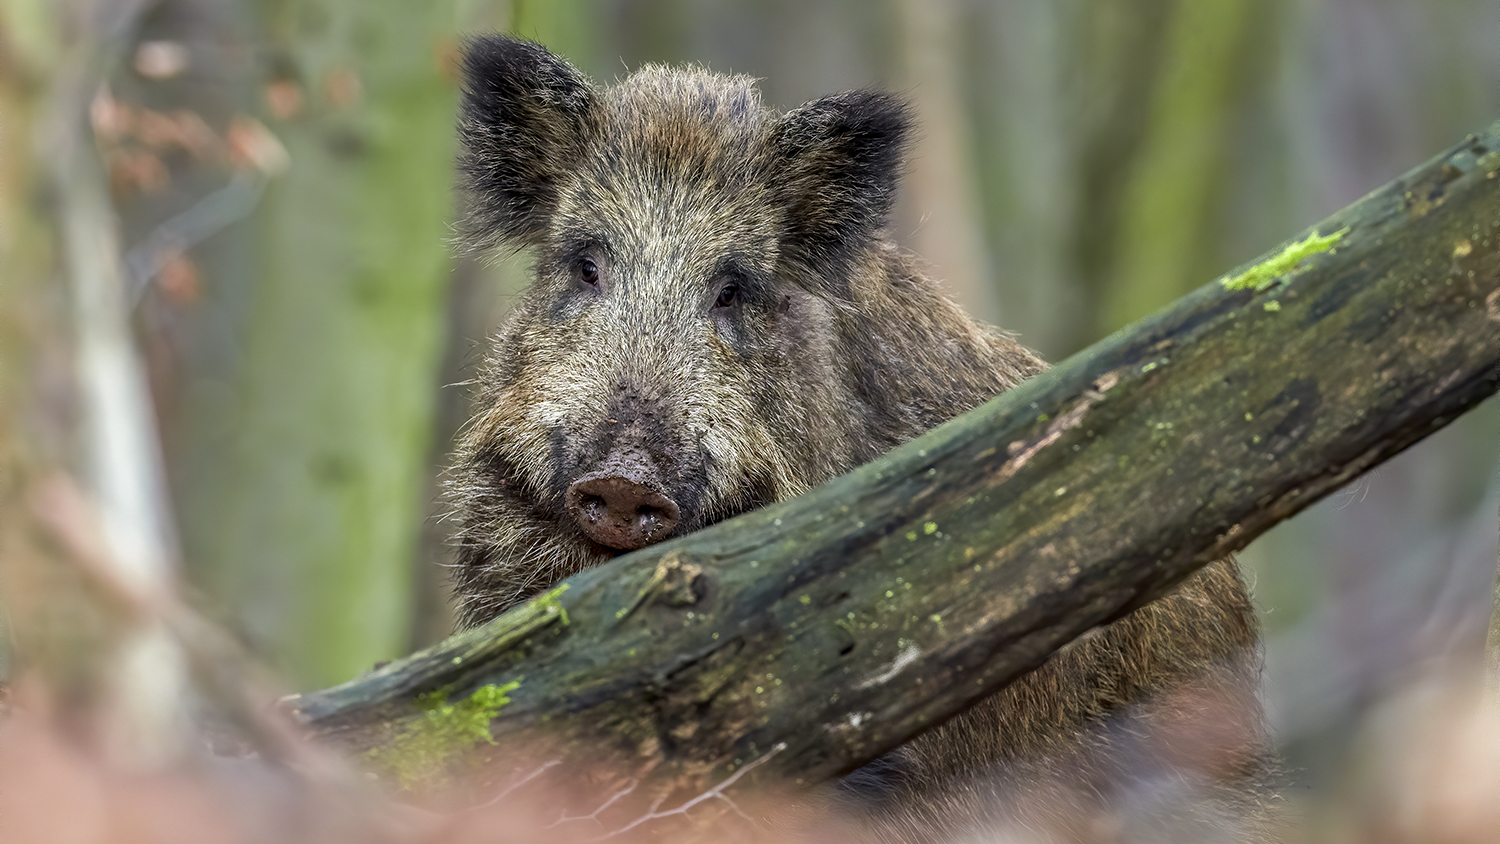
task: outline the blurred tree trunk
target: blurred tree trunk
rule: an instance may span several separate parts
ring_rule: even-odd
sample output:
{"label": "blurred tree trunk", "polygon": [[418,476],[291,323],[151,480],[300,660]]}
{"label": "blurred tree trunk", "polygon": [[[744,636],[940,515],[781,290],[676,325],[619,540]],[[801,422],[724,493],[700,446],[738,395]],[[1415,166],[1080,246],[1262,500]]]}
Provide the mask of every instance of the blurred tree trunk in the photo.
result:
{"label": "blurred tree trunk", "polygon": [[[46,13],[45,0],[10,0],[0,6],[0,267],[4,267],[0,282],[0,652],[0,680],[7,680],[18,668],[11,652],[19,638],[62,621],[32,597],[57,589],[47,555],[19,527],[28,488],[36,477],[62,464],[76,432],[60,395],[69,365],[68,328],[55,279],[56,243],[51,225],[35,200],[40,191],[35,128],[45,104],[46,79],[62,46],[54,17]],[[64,653],[50,663],[65,671],[79,654]],[[28,643],[40,654],[54,642]],[[86,618],[78,627],[85,636],[91,629]]]}
{"label": "blurred tree trunk", "polygon": [[[505,29],[514,35],[534,40],[567,57],[591,75],[599,75],[602,69],[591,67],[591,59],[596,59],[596,21],[602,16],[595,4],[586,0],[510,0],[509,25],[496,27]],[[612,63],[604,69],[605,73],[619,71],[619,66]]]}
{"label": "blurred tree trunk", "polygon": [[1219,228],[1216,216],[1233,152],[1234,120],[1266,49],[1266,39],[1257,36],[1265,31],[1277,5],[1241,0],[1216,0],[1212,2],[1177,2],[1170,19],[1138,153],[1126,166],[1124,188],[1112,244],[1112,270],[1103,290],[1096,333],[1105,334],[1145,315],[1187,291],[1216,265],[1214,234]]}
{"label": "blurred tree trunk", "polygon": [[966,71],[960,48],[965,21],[951,0],[894,0],[897,44],[901,58],[902,88],[917,121],[908,156],[906,186],[898,197],[895,215],[901,238],[932,267],[936,277],[975,317],[990,322],[1003,323],[982,222],[972,141],[973,120],[964,99]]}
{"label": "blurred tree trunk", "polygon": [[[1067,116],[1074,119],[1061,125],[1056,135],[1077,137],[1071,158],[1063,164],[1056,178],[1066,180],[1068,168],[1077,168],[1071,183],[1075,212],[1062,223],[1068,233],[1061,239],[1063,275],[1060,281],[1073,283],[1077,298],[1065,319],[1054,313],[1041,318],[1056,321],[1055,351],[1066,355],[1092,342],[1112,277],[1129,176],[1145,142],[1149,110],[1167,55],[1167,44],[1177,3],[1173,0],[1143,0],[1127,5],[1108,0],[1086,0],[1077,11],[1062,18],[1063,42],[1057,53],[1068,66],[1060,71],[1063,86],[1052,93],[1065,102],[1086,96],[1092,105]],[[1050,146],[1051,136],[1033,141],[1027,149]]]}
{"label": "blurred tree trunk", "polygon": [[194,442],[177,474],[185,547],[199,584],[234,611],[253,640],[298,688],[337,682],[405,650],[411,621],[411,588],[432,422],[431,388],[439,357],[449,270],[445,238],[450,217],[451,145],[456,85],[452,74],[454,2],[415,4],[385,0],[267,0],[249,7],[263,33],[267,121],[289,152],[288,170],[270,183],[255,217],[251,303],[239,321],[239,355],[225,401],[189,406],[179,424]]}

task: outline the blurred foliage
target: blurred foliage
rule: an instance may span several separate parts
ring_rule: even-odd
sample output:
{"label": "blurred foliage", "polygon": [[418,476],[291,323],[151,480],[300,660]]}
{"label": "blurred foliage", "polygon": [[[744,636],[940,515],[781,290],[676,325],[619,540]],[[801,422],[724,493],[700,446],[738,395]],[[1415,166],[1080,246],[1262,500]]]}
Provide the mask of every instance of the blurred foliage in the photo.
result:
{"label": "blurred foliage", "polygon": [[[1204,0],[931,0],[432,0],[155,0],[121,41],[119,64],[91,111],[133,274],[133,321],[151,376],[190,586],[298,689],[333,683],[447,632],[438,478],[484,343],[526,276],[525,256],[455,262],[447,253],[456,54],[465,32],[504,28],[543,41],[604,82],[646,62],[694,62],[760,77],[767,102],[783,109],[835,90],[885,84],[909,97],[922,123],[893,228],[971,308],[1056,360],[1263,251],[1489,121],[1500,112],[1500,27],[1491,0]],[[1496,567],[1496,402],[1492,401],[1244,552],[1269,631],[1268,704],[1300,768],[1329,772],[1360,748],[1361,715],[1433,661],[1476,658]],[[88,3],[0,0],[0,381],[5,401],[36,403],[6,419],[8,464],[71,465],[71,409],[59,387],[69,362],[44,196],[31,163],[38,116],[57,73],[56,31]]]}

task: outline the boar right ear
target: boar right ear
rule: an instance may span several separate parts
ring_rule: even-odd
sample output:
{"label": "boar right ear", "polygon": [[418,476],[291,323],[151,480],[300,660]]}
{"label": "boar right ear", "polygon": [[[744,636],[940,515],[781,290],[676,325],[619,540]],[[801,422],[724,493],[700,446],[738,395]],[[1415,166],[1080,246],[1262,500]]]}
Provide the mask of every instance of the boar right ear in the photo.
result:
{"label": "boar right ear", "polygon": [[781,240],[781,251],[828,293],[846,298],[850,293],[848,277],[858,256],[871,245],[885,224],[896,193],[910,120],[905,103],[888,93],[864,90],[834,95],[808,103],[786,115],[775,133],[777,168],[775,187],[786,215]]}
{"label": "boar right ear", "polygon": [[596,90],[580,72],[539,44],[500,35],[475,37],[466,43],[463,61],[464,86],[458,129],[460,148],[457,164],[460,187],[467,196],[461,237],[469,247],[484,248],[507,242],[528,246],[538,242],[557,204],[559,183],[579,160],[596,101]]}

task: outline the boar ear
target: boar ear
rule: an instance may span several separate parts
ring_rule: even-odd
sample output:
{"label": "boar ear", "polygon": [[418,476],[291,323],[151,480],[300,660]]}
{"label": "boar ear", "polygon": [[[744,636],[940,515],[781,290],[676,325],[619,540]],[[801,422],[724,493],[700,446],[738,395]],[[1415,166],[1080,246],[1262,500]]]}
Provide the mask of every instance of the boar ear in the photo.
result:
{"label": "boar ear", "polygon": [[895,197],[910,119],[905,104],[890,94],[874,91],[856,91],[826,97],[804,105],[784,117],[775,136],[779,164],[775,188],[780,195],[786,216],[781,242],[781,251],[835,295],[849,296],[848,275],[858,257],[880,233]]}
{"label": "boar ear", "polygon": [[473,38],[466,43],[463,64],[464,87],[458,127],[460,149],[457,165],[460,187],[466,196],[462,238],[469,247],[484,248],[507,242],[530,246],[539,240],[556,208],[560,181],[578,161],[595,106],[596,92],[587,79],[567,62],[538,44],[498,35]]}

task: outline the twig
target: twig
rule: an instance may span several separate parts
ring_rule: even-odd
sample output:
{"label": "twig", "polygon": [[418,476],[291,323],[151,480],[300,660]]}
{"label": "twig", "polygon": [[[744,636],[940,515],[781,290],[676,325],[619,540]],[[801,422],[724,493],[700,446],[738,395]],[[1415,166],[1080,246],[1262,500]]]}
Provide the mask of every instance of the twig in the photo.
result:
{"label": "twig", "polygon": [[468,811],[473,811],[495,805],[523,786],[539,777],[547,770],[557,765],[561,764],[561,760],[550,760],[528,774],[520,780],[511,784],[498,794],[489,800],[471,807]]}
{"label": "twig", "polygon": [[592,812],[587,815],[569,815],[565,814],[546,828],[550,829],[564,823],[579,820],[592,820],[599,824],[598,815],[609,807],[634,791],[639,784],[639,779],[632,778],[629,785],[613,794]]}
{"label": "twig", "polygon": [[765,763],[788,746],[783,742],[779,742],[767,753],[743,766],[732,775],[711,789],[689,800],[676,808],[661,813],[656,809],[665,798],[657,799],[649,812],[626,825],[594,840],[603,840],[615,837],[647,822],[677,815],[686,815],[688,810],[710,799],[723,799],[733,811],[750,821],[750,818],[724,793],[748,772]]}

